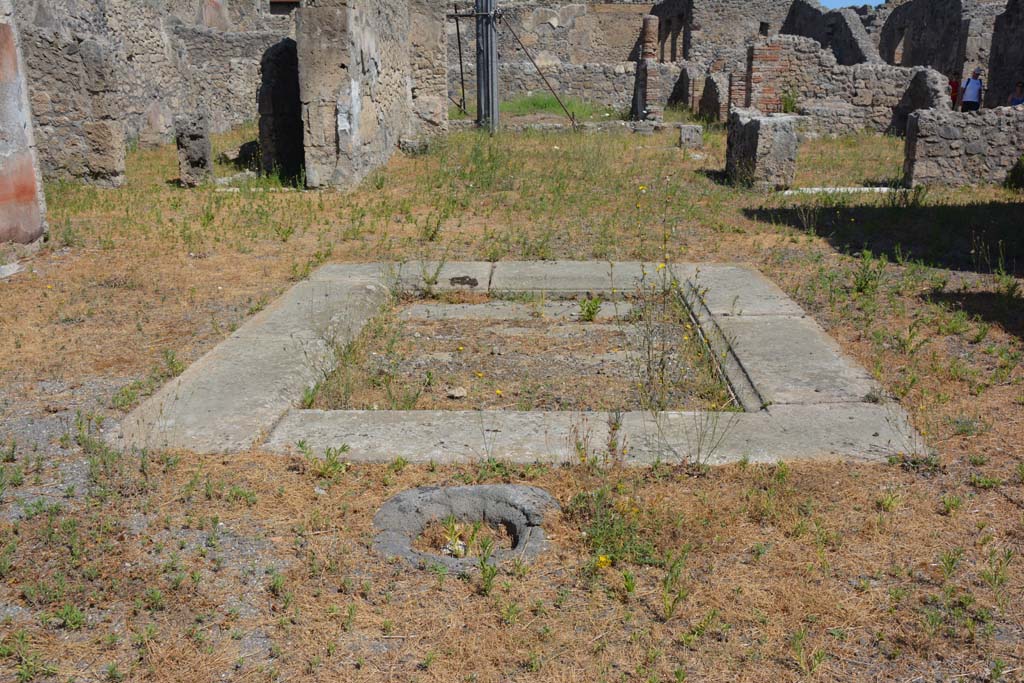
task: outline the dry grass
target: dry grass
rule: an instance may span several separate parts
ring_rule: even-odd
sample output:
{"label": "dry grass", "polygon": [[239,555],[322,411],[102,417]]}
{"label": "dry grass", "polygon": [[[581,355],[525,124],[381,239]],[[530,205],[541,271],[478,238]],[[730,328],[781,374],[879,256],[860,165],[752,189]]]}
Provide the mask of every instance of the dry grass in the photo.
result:
{"label": "dry grass", "polygon": [[[797,679],[814,667],[818,678],[906,680],[917,675],[972,673],[982,679],[996,658],[1013,665],[1021,655],[1019,557],[1010,562],[1004,586],[994,578],[994,556],[1020,545],[1019,517],[1005,499],[957,485],[944,493],[963,496],[963,509],[945,516],[933,481],[897,467],[725,467],[698,478],[669,468],[627,473],[569,469],[478,467],[351,467],[331,487],[281,459],[253,453],[226,460],[181,454],[172,466],[153,464],[146,480],[130,462],[124,475],[96,481],[125,495],[91,501],[83,511],[44,513],[4,533],[4,544],[16,543],[14,566],[4,578],[14,600],[43,615],[70,603],[84,610],[87,626],[72,631],[50,620],[27,627],[30,652],[58,668],[61,678],[102,676],[109,662],[139,678],[180,681],[196,669],[240,679],[451,680],[673,680],[678,670],[695,680]],[[410,486],[519,480],[548,489],[562,501],[566,514],[550,528],[555,549],[527,570],[506,566],[490,596],[481,595],[478,575],[463,580],[382,562],[367,548],[373,513],[386,498]],[[677,583],[666,586],[666,558],[687,557]],[[587,492],[606,492],[605,521],[596,521]],[[57,584],[64,577],[62,591],[28,600],[16,592]],[[942,555],[963,551],[947,577],[942,573]],[[609,515],[629,533],[627,550],[613,528]],[[806,630],[804,661],[792,640]],[[77,543],[96,550],[75,557],[67,551]]]}
{"label": "dry grass", "polygon": [[[0,602],[5,615],[0,671],[3,679],[292,680],[797,680],[1019,679],[1024,665],[1024,480],[1019,437],[1024,431],[1021,197],[996,188],[819,200],[768,196],[719,185],[725,140],[714,132],[702,161],[671,148],[671,137],[529,135],[492,141],[462,133],[424,157],[398,157],[353,194],[266,192],[262,181],[237,193],[176,189],[172,149],[132,153],[126,189],[106,191],[70,185],[49,188],[52,242],[25,263],[32,271],[0,285],[0,429],[17,442],[9,458],[2,450],[4,520],[0,525]],[[136,398],[195,358],[319,262],[422,258],[565,258],[748,261],[758,265],[799,301],[900,400],[936,451],[933,458],[912,450],[888,466],[818,464],[721,468],[699,475],[666,467],[628,473],[584,467],[522,468],[491,462],[462,467],[348,466],[317,467],[255,453],[222,458],[185,453],[124,455],[102,449],[88,420],[68,424],[62,443],[27,443],[33,424],[75,409],[43,384],[58,380],[91,397],[96,414],[117,418],[113,389],[136,384]],[[413,485],[519,480],[547,488],[566,510],[550,529],[554,548],[526,573],[511,566],[485,597],[475,576],[463,581],[382,562],[369,549],[372,515],[384,499]],[[897,140],[866,138],[808,143],[802,151],[800,185],[849,185],[892,178],[900,154]],[[68,485],[84,469],[84,485]]]}

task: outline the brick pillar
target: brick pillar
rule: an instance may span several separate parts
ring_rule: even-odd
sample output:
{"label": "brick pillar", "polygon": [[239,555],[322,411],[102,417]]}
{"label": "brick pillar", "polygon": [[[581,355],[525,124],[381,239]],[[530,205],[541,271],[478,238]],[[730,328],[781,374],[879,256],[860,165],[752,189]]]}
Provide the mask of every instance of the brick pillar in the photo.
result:
{"label": "brick pillar", "polygon": [[641,59],[648,60],[652,60],[657,58],[659,39],[660,21],[658,17],[653,15],[645,15],[642,20],[641,43]]}
{"label": "brick pillar", "polygon": [[38,167],[24,65],[21,55],[18,34],[14,24],[13,9],[10,0],[0,0],[0,132],[0,237],[0,242],[30,243],[42,236],[46,229],[44,200],[41,178]]}
{"label": "brick pillar", "polygon": [[631,116],[632,120],[660,120],[663,115],[659,101],[662,97],[667,101],[668,94],[660,80],[657,58],[660,19],[653,15],[645,15],[642,22],[641,41],[641,55],[637,65]]}

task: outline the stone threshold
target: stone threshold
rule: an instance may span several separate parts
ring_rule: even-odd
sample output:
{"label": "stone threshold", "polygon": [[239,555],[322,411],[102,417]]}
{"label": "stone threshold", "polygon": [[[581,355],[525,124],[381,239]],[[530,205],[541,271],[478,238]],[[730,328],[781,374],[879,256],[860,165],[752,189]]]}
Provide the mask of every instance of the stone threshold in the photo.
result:
{"label": "stone threshold", "polygon": [[609,417],[606,413],[482,411],[316,411],[297,408],[304,391],[334,369],[334,346],[348,344],[397,292],[478,292],[511,299],[530,297],[553,302],[586,295],[619,300],[643,282],[675,277],[700,329],[744,412],[623,413],[618,439],[627,445],[626,464],[681,461],[686,458],[720,464],[747,459],[754,462],[824,458],[875,461],[920,448],[921,440],[898,404],[881,400],[881,391],[865,370],[843,354],[836,343],[779,288],[753,268],[737,264],[671,264],[552,261],[326,265],[294,287],[131,413],[109,437],[118,448],[185,449],[203,453],[238,453],[256,449],[283,454],[295,453],[299,443],[318,454],[347,443],[351,461],[386,462],[400,457],[412,462],[466,462],[490,457],[515,462],[562,462],[578,460],[580,449],[600,458],[609,438]]}

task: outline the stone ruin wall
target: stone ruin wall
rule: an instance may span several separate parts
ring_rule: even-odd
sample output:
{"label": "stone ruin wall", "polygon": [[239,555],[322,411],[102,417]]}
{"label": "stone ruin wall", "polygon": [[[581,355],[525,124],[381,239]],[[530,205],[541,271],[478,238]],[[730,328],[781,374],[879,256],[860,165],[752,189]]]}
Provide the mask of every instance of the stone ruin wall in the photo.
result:
{"label": "stone ruin wall", "polygon": [[[501,99],[548,91],[542,79],[507,27],[519,36],[556,91],[567,96],[622,110],[628,108],[632,97],[642,17],[650,10],[651,4],[631,2],[593,4],[552,0],[541,2],[515,2],[506,0],[500,4],[505,13],[498,31],[499,86]],[[459,20],[462,37],[462,69],[465,75],[466,100],[472,108],[475,98],[475,21],[470,18]],[[458,36],[454,21],[447,21],[449,95],[460,101],[462,92]],[[473,3],[459,2],[459,12],[472,12]]]}
{"label": "stone ruin wall", "polygon": [[986,103],[989,107],[1005,105],[1017,81],[1024,80],[1024,0],[1010,0],[1005,9],[994,21],[994,29],[991,49],[988,88]]}
{"label": "stone ruin wall", "polygon": [[832,51],[839,64],[850,65],[866,62],[881,62],[877,47],[867,32],[859,16],[851,8],[827,11],[815,0],[794,0],[783,24],[781,33],[802,36],[814,39],[824,48]]}
{"label": "stone ruin wall", "polygon": [[[743,106],[746,101],[746,66],[749,48],[766,28],[768,35],[784,33],[812,38],[833,52],[839,65],[884,62],[880,47],[889,52],[889,61],[901,66],[932,66],[942,70],[957,68],[957,59],[986,62],[996,12],[1002,3],[983,0],[903,0],[874,8],[864,7],[827,11],[814,0],[703,0],[668,0],[655,4],[632,2],[583,3],[554,0],[506,1],[506,21],[520,35],[558,92],[622,110],[628,108],[633,93],[641,16],[648,11],[661,18],[658,81],[674,78],[668,102],[700,110],[701,100],[720,102],[718,119],[723,121],[731,105]],[[502,96],[507,98],[546,90],[541,78],[508,32],[499,30],[499,49]],[[473,20],[463,20],[463,62],[466,75],[467,100],[471,103],[475,94]],[[458,50],[454,22],[449,22],[449,94],[457,100],[461,96]],[[721,76],[704,91],[708,74],[719,74],[730,80],[727,97],[722,95]],[[886,41],[886,36],[900,36],[899,54]],[[473,6],[464,2],[458,6],[465,11]]]}
{"label": "stone ruin wall", "polygon": [[336,26],[327,21],[325,31],[308,29],[305,38],[323,53],[306,52],[302,61],[311,70],[303,82],[310,93],[305,120],[299,96],[300,46],[296,44],[293,16],[270,15],[269,0],[24,0],[18,9],[41,164],[47,178],[83,179],[114,187],[124,181],[126,146],[137,140],[145,145],[170,141],[176,113],[207,111],[211,132],[221,132],[264,115],[260,141],[272,143],[263,156],[273,166],[284,165],[296,177],[308,152],[314,184],[348,184],[387,159],[403,137],[417,138],[447,129],[445,5],[427,0],[307,0],[299,13],[335,9],[343,15]]}
{"label": "stone ruin wall", "polygon": [[905,66],[929,66],[941,71],[948,76],[963,78],[976,66],[990,69],[990,54],[996,17],[1006,9],[1006,0],[894,0],[874,8],[866,7],[856,9],[868,33],[879,47],[880,52],[888,63]]}
{"label": "stone ruin wall", "polygon": [[878,35],[880,54],[887,63],[902,66],[930,66],[948,76],[953,75],[958,78],[962,75],[966,58],[966,40],[970,21],[964,17],[964,9],[961,0],[912,0],[892,9]]}
{"label": "stone ruin wall", "polygon": [[[1024,21],[1009,21],[1015,28],[1003,35],[1014,35],[1013,40],[1000,39],[997,17],[1004,11],[1004,0],[895,0],[875,8],[867,6],[827,11],[814,0],[793,0],[781,33],[812,38],[834,54],[837,64],[851,66],[858,64],[883,62],[896,66],[934,68],[946,76],[958,77],[976,65],[989,66],[989,106],[1003,103],[1023,65],[1020,53],[1005,60],[998,56],[1001,46],[1020,51],[1020,35],[1024,35]],[[865,114],[856,107],[836,108],[827,103],[814,103],[806,106],[830,131],[856,130],[864,126],[857,119]],[[738,97],[734,85],[730,103],[741,107],[744,100]],[[1019,5],[1022,0],[1010,0],[1006,14],[1011,15],[1015,4]],[[900,111],[900,123],[905,120],[906,111]]]}
{"label": "stone ruin wall", "polygon": [[767,35],[774,35],[779,32],[791,6],[789,0],[692,0],[692,17],[683,16],[684,26],[687,21],[693,26],[688,32],[689,50],[684,59],[704,66],[706,70],[728,72],[737,65],[742,70],[748,48],[761,34],[761,23],[767,24]]}
{"label": "stone ruin wall", "polygon": [[339,138],[342,149],[349,148],[351,155],[351,168],[341,182],[332,184],[353,185],[370,170],[386,162],[397,148],[400,137],[405,133],[412,119],[409,75],[410,70],[408,37],[412,34],[407,1],[362,0],[352,3],[350,29],[353,40],[349,76],[353,85],[353,109],[349,114],[349,135],[339,127]]}
{"label": "stone ruin wall", "polygon": [[904,181],[908,186],[929,185],[972,185],[1005,182],[1011,169],[1024,155],[1024,106],[987,109],[974,113],[934,110],[920,111],[910,115],[905,152]]}
{"label": "stone ruin wall", "polygon": [[448,95],[448,70],[447,5],[429,0],[411,0],[410,5],[411,34],[410,39],[410,68],[412,108],[415,119],[408,134],[413,137],[426,137],[447,131],[449,104]]}
{"label": "stone ruin wall", "polygon": [[1002,3],[989,3],[965,3],[964,10],[968,22],[966,27],[964,63],[962,76],[966,76],[974,66],[980,66],[988,71],[986,78],[992,73],[991,56],[991,50],[994,39],[995,23],[998,16],[1004,12],[1006,5]]}
{"label": "stone ruin wall", "polygon": [[[455,23],[445,19],[452,6],[427,0],[306,0],[299,14],[334,7],[345,15],[339,32],[306,30],[321,56],[287,39],[296,35],[292,17],[270,16],[263,0],[25,0],[17,6],[42,167],[48,177],[79,177],[114,186],[123,180],[125,141],[162,142],[169,138],[175,112],[206,107],[216,132],[256,118],[262,59],[286,51],[288,60],[313,66],[313,71],[292,89],[305,91],[276,127],[279,132],[301,115],[312,184],[348,184],[387,159],[402,139],[415,139],[447,129],[448,98],[461,96]],[[660,18],[659,55],[646,63],[651,102],[684,104],[722,120],[731,106],[755,106],[767,112],[781,110],[782,93],[795,92],[800,110],[813,116],[826,132],[901,130],[912,107],[938,100],[933,74],[916,81],[916,71],[878,65],[877,43],[886,55],[901,23],[914,19],[916,33],[889,56],[892,61],[946,65],[951,43],[958,54],[985,60],[989,46],[1010,88],[1021,66],[1022,0],[1012,0],[1003,16],[1001,4],[979,0],[907,0],[873,8],[825,12],[814,0],[669,0],[653,5],[642,2],[567,2],[563,0],[504,0],[505,21],[518,33],[558,92],[625,111],[634,96],[642,16],[651,11]],[[498,30],[502,98],[547,91],[542,80],[508,30]],[[468,102],[475,98],[473,20],[461,21]],[[802,33],[825,45],[824,51],[807,38],[762,41],[761,32],[774,36],[780,32]],[[266,116],[273,91],[263,82],[258,109]],[[321,64],[332,49],[350,56],[343,64]],[[1007,86],[993,76],[992,99]]]}
{"label": "stone ruin wall", "polygon": [[[642,16],[651,13],[661,18],[656,78],[673,103],[697,104],[703,89],[703,75],[709,71],[743,73],[747,48],[758,35],[763,21],[772,33],[778,32],[790,4],[784,0],[666,0],[662,2],[572,2],[564,0],[504,0],[505,21],[517,33],[557,92],[623,111],[629,110],[633,94]],[[541,78],[509,31],[499,26],[499,73],[502,99],[548,91]],[[472,107],[475,96],[475,29],[472,18],[461,20],[467,100]],[[457,101],[461,96],[458,45],[455,23],[448,22],[449,63],[448,70],[449,94]],[[680,75],[686,70],[700,75],[680,83]],[[459,1],[459,11],[471,11],[472,3]]]}
{"label": "stone ruin wall", "polygon": [[45,232],[45,203],[37,161],[25,70],[10,0],[0,0],[0,242],[32,243]]}
{"label": "stone ruin wall", "polygon": [[905,131],[907,117],[911,111],[929,107],[950,108],[945,79],[939,73],[923,68],[909,68],[869,63],[848,66],[838,64],[832,52],[821,48],[815,40],[797,36],[779,35],[759,43],[752,48],[747,76],[750,88],[746,105],[766,113],[776,113],[784,110],[784,98],[793,97],[797,112],[813,116],[823,134],[842,134],[865,130],[901,134]]}
{"label": "stone ruin wall", "polygon": [[123,182],[125,146],[135,139],[145,144],[170,140],[174,113],[201,108],[208,109],[214,131],[222,131],[255,118],[260,59],[264,52],[291,32],[291,18],[272,16],[261,4],[215,0],[108,0],[102,3],[86,0],[22,0],[16,9],[29,78],[29,85],[43,174],[50,178],[79,178],[111,186]]}

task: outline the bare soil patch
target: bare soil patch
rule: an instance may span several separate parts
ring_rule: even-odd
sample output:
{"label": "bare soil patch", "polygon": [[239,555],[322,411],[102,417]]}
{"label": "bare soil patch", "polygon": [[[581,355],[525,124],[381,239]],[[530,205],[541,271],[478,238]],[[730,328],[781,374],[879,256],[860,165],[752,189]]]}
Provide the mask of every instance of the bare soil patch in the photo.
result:
{"label": "bare soil patch", "polygon": [[666,307],[647,295],[621,302],[586,299],[569,302],[545,302],[541,297],[527,303],[497,300],[463,304],[411,302],[395,306],[370,323],[357,340],[339,352],[339,366],[325,381],[311,406],[322,409],[361,410],[546,410],[605,411],[725,409],[733,401],[706,347],[682,306]]}

